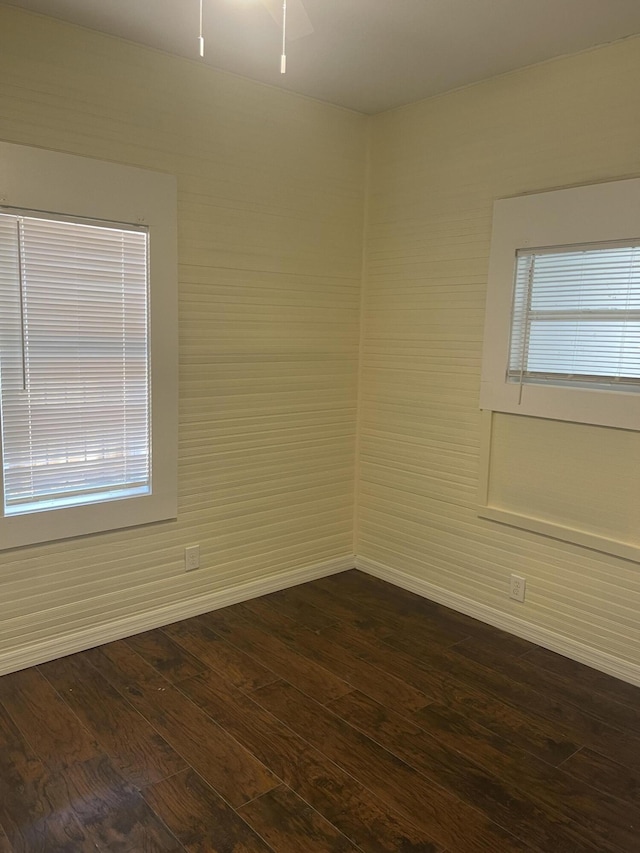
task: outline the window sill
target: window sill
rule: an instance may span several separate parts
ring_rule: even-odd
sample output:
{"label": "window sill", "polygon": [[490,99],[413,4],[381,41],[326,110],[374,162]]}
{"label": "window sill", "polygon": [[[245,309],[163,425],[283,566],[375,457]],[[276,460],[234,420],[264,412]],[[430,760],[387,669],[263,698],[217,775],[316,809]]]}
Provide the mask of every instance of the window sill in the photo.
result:
{"label": "window sill", "polygon": [[586,531],[557,524],[541,519],[515,513],[511,511],[492,506],[480,505],[477,510],[479,517],[509,526],[543,535],[550,538],[579,545],[589,549],[613,555],[631,561],[640,563],[640,545],[599,536]]}

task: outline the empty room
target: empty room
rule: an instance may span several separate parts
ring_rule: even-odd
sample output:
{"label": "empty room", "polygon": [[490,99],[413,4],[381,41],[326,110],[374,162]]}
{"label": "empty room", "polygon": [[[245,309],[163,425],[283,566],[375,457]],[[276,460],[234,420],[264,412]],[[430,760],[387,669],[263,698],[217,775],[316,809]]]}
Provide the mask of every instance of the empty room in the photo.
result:
{"label": "empty room", "polygon": [[640,845],[640,3],[631,0],[0,0],[0,853],[503,853],[637,853]]}

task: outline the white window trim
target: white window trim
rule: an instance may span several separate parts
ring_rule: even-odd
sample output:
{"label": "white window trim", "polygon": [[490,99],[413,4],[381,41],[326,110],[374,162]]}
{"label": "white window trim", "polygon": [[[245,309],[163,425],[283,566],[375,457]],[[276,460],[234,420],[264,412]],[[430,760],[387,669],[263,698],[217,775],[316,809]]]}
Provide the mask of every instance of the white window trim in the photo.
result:
{"label": "white window trim", "polygon": [[[6,207],[48,212],[74,217],[146,225],[150,235],[150,341],[152,494],[119,500],[33,513],[24,516],[0,517],[0,549],[4,549],[171,519],[177,517],[177,310],[177,193],[175,176],[72,155],[0,142],[0,204]],[[3,468],[0,464],[0,487]]]}
{"label": "white window trim", "polygon": [[498,200],[494,204],[493,225],[489,269],[480,400],[481,409],[636,430],[640,430],[640,392],[530,384],[521,385],[507,381],[516,250],[524,248],[560,246],[634,239],[640,237],[640,179],[631,179]]}

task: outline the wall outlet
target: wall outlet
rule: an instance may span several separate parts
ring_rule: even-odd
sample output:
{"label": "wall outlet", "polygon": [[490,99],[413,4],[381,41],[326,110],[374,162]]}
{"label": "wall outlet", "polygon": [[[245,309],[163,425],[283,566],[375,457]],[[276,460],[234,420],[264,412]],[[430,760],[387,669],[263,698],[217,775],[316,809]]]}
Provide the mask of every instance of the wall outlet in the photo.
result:
{"label": "wall outlet", "polygon": [[185,565],[185,571],[191,571],[199,568],[200,564],[200,545],[193,545],[191,546],[185,547],[184,555]]}
{"label": "wall outlet", "polygon": [[526,580],[525,578],[511,573],[510,580],[510,589],[509,598],[522,602],[525,600]]}

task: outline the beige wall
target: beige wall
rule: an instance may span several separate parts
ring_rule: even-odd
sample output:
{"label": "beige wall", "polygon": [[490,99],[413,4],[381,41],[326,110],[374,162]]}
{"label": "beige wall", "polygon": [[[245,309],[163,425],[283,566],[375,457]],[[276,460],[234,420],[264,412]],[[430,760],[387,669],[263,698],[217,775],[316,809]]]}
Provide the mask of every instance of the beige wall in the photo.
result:
{"label": "beige wall", "polygon": [[[640,40],[636,39],[525,70],[376,117],[372,127],[370,196],[361,397],[360,467],[357,552],[364,565],[389,567],[454,596],[462,596],[509,619],[521,619],[543,630],[638,665],[640,658],[640,565],[601,553],[480,519],[476,516],[480,439],[479,385],[492,207],[495,198],[563,186],[634,176],[640,174],[640,113],[637,108],[640,71]],[[613,465],[632,465],[640,482],[640,447],[608,430],[606,454]],[[508,578],[511,571],[527,576],[527,601],[522,605],[508,600]],[[532,448],[512,477],[536,468],[547,440],[538,435],[537,456]],[[628,487],[610,495],[599,493],[596,479],[593,496],[603,503],[626,498]],[[580,442],[597,453],[602,439],[581,430]],[[569,428],[553,430],[555,439],[572,444],[576,435]],[[640,529],[637,489],[631,488],[636,529]],[[574,490],[584,489],[584,473],[578,467]],[[635,449],[628,461],[620,456],[631,446]],[[593,500],[586,500],[587,512],[594,512]],[[627,506],[623,525],[630,525]],[[553,470],[547,486],[553,490]]]}
{"label": "beige wall", "polygon": [[[366,120],[363,116],[210,70],[198,63],[179,59],[3,6],[0,10],[0,139],[151,168],[177,175],[179,196],[179,275],[180,367],[179,518],[174,522],[0,553],[0,666],[13,666],[16,651],[32,647],[38,656],[65,634],[163,609],[249,581],[351,555],[362,220]],[[201,570],[186,575],[183,570],[183,546],[201,544]]]}

